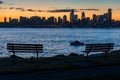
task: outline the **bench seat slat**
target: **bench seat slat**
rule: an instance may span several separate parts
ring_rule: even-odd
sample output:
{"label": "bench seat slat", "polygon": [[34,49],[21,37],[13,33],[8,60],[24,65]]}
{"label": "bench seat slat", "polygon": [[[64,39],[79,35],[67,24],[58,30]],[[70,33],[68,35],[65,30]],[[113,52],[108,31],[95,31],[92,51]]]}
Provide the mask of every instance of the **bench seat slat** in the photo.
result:
{"label": "bench seat slat", "polygon": [[42,46],[36,46],[24,45],[20,46],[22,45],[15,45],[17,46],[13,45],[9,45],[6,47],[14,47],[12,46],[17,47],[44,47]]}
{"label": "bench seat slat", "polygon": [[104,51],[109,51],[114,48],[114,43],[108,43],[106,44],[86,44],[85,51],[83,52],[97,52],[101,51],[106,52]]}
{"label": "bench seat slat", "polygon": [[[32,50],[25,50],[27,51],[23,50],[15,50],[14,52],[25,53],[36,53],[35,49],[34,51]],[[43,50],[38,50],[38,53],[43,53]],[[7,52],[13,52],[11,49],[10,51]]]}
{"label": "bench seat slat", "polygon": [[112,49],[114,47],[86,47],[86,49],[110,49],[111,48]]}
{"label": "bench seat slat", "polygon": [[43,48],[43,46],[16,46],[12,45],[14,46],[7,46],[7,48],[14,48],[12,47],[17,48],[37,48],[35,47],[39,48]]}
{"label": "bench seat slat", "polygon": [[[29,50],[36,50],[35,48],[24,48],[20,49],[22,48],[16,48],[18,49],[13,49],[15,51],[18,50],[26,50],[24,51]],[[37,50],[44,50],[43,49],[43,48],[37,48]],[[12,49],[8,49],[8,50],[12,50]]]}
{"label": "bench seat slat", "polygon": [[13,43],[9,43],[6,45],[17,45],[15,46],[19,45],[23,46],[21,45],[25,45],[36,46],[34,45],[39,46],[44,46],[41,44],[13,44],[15,43],[11,44]]}
{"label": "bench seat slat", "polygon": [[88,49],[84,49],[87,50],[110,50],[114,48],[86,48]]}
{"label": "bench seat slat", "polygon": [[109,51],[111,50],[86,50],[83,52],[104,52]]}
{"label": "bench seat slat", "polygon": [[[21,48],[17,47],[18,48],[15,47],[13,48],[6,48],[9,50],[13,50],[11,49],[18,50],[28,50],[26,49],[31,50],[35,50],[36,48],[29,48],[25,47],[27,48],[23,48],[19,47]],[[37,48],[38,51],[39,50],[44,49],[42,48]]]}

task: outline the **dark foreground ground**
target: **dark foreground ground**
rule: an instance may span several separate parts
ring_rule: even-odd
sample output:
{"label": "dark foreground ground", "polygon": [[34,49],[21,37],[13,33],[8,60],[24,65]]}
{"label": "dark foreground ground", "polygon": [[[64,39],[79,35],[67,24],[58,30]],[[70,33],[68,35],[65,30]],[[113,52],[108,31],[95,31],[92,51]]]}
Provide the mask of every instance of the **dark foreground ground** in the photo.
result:
{"label": "dark foreground ground", "polygon": [[37,60],[33,58],[29,59],[25,59],[17,57],[16,59],[16,63],[15,64],[12,62],[12,58],[1,58],[0,61],[0,80],[118,80],[120,79],[119,74],[120,76],[120,51],[114,51],[110,53],[109,52],[107,60],[105,60],[104,55],[105,54],[93,55],[89,56],[89,58],[90,59],[86,60],[86,57],[79,55],[80,56],[73,54],[69,56],[62,56],[62,55],[50,58],[40,58],[37,62]]}
{"label": "dark foreground ground", "polygon": [[120,66],[106,66],[102,67],[102,66],[100,67],[90,68],[86,68],[74,70],[62,71],[51,71],[53,70],[49,71],[39,72],[34,73],[18,74],[12,74],[0,75],[0,80],[86,80],[84,79],[89,80],[119,80],[120,78],[120,77],[118,77],[120,74]]}

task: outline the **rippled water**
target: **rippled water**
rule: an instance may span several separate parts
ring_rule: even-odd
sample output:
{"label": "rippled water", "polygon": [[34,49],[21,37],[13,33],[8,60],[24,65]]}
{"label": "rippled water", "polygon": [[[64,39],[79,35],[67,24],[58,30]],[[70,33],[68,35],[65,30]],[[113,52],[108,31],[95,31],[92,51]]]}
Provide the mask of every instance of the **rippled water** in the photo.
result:
{"label": "rippled water", "polygon": [[[42,56],[44,57],[48,56],[52,56],[60,54],[64,54],[67,55],[71,53],[83,54],[82,50],[84,50],[84,46],[82,47],[76,47],[70,46],[70,42],[73,41],[78,40],[86,44],[89,43],[115,43],[115,49],[120,49],[120,29],[79,29],[61,28],[37,28],[39,29],[31,28],[1,28],[0,31],[0,56],[2,57],[9,56],[13,53],[9,53],[6,48],[6,44],[9,43],[30,43],[43,44],[44,46],[44,53],[43,53],[38,56]],[[28,53],[29,54],[18,53],[17,55],[24,57],[28,57],[35,56],[34,54]]]}

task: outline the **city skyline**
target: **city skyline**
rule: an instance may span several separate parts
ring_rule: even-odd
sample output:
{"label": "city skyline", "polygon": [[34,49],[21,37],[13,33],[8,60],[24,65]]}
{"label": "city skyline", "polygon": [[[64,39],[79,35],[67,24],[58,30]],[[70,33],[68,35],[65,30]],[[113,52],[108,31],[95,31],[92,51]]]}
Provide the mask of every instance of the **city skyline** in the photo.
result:
{"label": "city skyline", "polygon": [[[120,28],[119,25],[120,27],[120,21],[116,21],[112,19],[112,10],[113,9],[109,8],[108,9],[105,13],[101,14],[103,15],[93,14],[92,18],[88,17],[85,12],[82,12],[81,17],[81,19],[77,17],[79,16],[76,14],[75,13],[76,10],[74,9],[68,10],[66,11],[70,11],[69,14],[70,21],[68,21],[68,19],[67,15],[65,15],[61,17],[60,16],[57,18],[56,18],[53,16],[49,17],[49,18],[37,16],[32,16],[29,18],[24,16],[20,16],[20,18],[19,19],[8,17],[10,18],[4,17],[4,22],[0,22],[0,27],[3,28],[3,27],[6,28],[4,27],[13,28],[11,27],[16,28]],[[58,11],[62,11],[60,10],[55,10]],[[9,21],[9,22],[7,21],[8,19]],[[65,11],[64,9],[63,11]]]}
{"label": "city skyline", "polygon": [[76,10],[75,14],[77,14],[80,19],[81,17],[82,12],[85,12],[88,17],[92,18],[93,14],[101,15],[102,14],[109,8],[112,8],[113,12],[112,17],[116,20],[120,20],[120,14],[119,16],[120,10],[119,5],[120,1],[118,0],[108,0],[110,1],[106,0],[107,1],[101,0],[68,0],[70,1],[66,0],[19,0],[21,1],[17,0],[0,0],[0,12],[1,10],[0,18],[0,22],[3,22],[4,21],[4,17],[19,18],[21,16],[29,17],[34,16],[39,16],[49,18],[47,17],[54,16],[56,19],[59,15],[61,17],[65,15],[69,16],[68,17],[68,20],[70,20],[69,15],[69,9],[74,9]]}
{"label": "city skyline", "polygon": [[[26,20],[24,19],[33,19],[34,17],[35,21],[37,19],[42,19],[46,21],[47,20],[51,19],[52,18],[54,23],[59,22],[59,21],[62,22],[69,22],[69,23],[82,21],[83,20],[88,20],[86,19],[93,21],[112,21],[113,20],[112,17],[112,13],[113,15],[112,10],[111,8],[108,8],[107,12],[104,12],[104,13],[100,15],[96,14],[93,14],[91,18],[85,15],[87,14],[84,12],[81,13],[81,17],[79,18],[77,14],[75,14],[76,10],[74,9],[68,9],[69,15],[69,17],[66,15],[61,16],[63,17],[58,16],[56,19],[54,16],[47,17],[49,18],[38,16],[34,15],[36,16],[30,16],[30,18],[29,17],[21,16],[18,18],[14,18],[8,17],[10,18],[4,17],[4,19],[3,23],[5,23],[9,22],[10,24],[10,22],[16,20],[14,21],[21,22],[21,19]],[[58,10],[56,11],[60,11],[62,10]],[[67,19],[69,18],[69,20]]]}

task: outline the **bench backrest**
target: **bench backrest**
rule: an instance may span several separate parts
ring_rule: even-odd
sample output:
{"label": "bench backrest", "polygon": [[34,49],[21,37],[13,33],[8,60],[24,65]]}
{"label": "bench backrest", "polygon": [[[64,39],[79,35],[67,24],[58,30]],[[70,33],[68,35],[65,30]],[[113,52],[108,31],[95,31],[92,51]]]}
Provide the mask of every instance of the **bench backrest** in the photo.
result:
{"label": "bench backrest", "polygon": [[105,44],[86,44],[85,51],[88,52],[99,52],[97,51],[107,52],[114,48],[114,43],[107,43]]}
{"label": "bench backrest", "polygon": [[26,53],[24,52],[29,53],[42,53],[43,51],[43,45],[41,44],[14,44],[8,43],[7,46],[8,51],[11,52],[23,52]]}

